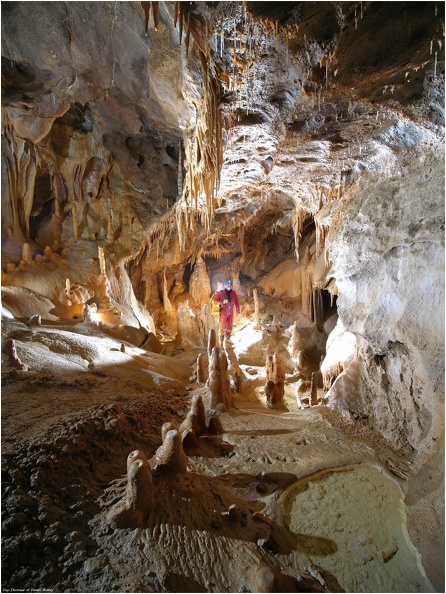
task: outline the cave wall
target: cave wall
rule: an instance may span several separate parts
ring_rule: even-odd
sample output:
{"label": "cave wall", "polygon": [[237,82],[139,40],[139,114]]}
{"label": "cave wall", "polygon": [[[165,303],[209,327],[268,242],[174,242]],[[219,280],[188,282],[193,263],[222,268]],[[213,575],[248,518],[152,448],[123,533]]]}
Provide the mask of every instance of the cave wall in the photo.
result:
{"label": "cave wall", "polygon": [[427,154],[415,149],[399,156],[393,174],[384,179],[376,174],[364,175],[337,207],[342,213],[342,219],[331,213],[333,219],[327,246],[333,262],[333,272],[338,289],[338,312],[345,329],[359,337],[355,367],[347,368],[342,387],[334,384],[331,390],[333,397],[332,405],[347,410],[361,418],[365,418],[392,442],[418,449],[427,437],[430,446],[443,430],[444,328],[444,248],[443,244],[444,216],[444,162],[433,149]]}
{"label": "cave wall", "polygon": [[[144,244],[147,227],[166,212],[178,197],[178,168],[181,139],[180,120],[191,116],[193,110],[183,98],[182,85],[186,70],[177,34],[173,27],[173,7],[163,3],[159,11],[155,44],[153,23],[144,35],[144,9],[139,2],[111,3],[35,3],[32,8],[26,3],[7,2],[2,4],[2,125],[2,282],[6,285],[22,285],[45,295],[61,306],[68,306],[65,290],[66,279],[93,292],[98,305],[102,297],[98,248],[102,248],[111,276],[126,277],[124,266],[128,257],[139,253]],[[111,282],[111,297],[123,311],[122,322],[138,328],[141,320],[124,285]]]}

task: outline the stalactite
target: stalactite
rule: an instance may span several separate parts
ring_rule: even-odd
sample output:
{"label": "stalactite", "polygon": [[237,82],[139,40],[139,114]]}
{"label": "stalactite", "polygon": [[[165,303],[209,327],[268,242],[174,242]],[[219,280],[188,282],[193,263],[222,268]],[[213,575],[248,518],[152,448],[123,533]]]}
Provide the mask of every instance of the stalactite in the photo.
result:
{"label": "stalactite", "polygon": [[303,226],[306,215],[306,211],[300,206],[297,204],[293,210],[292,217],[292,224],[294,233],[296,261],[299,263],[300,259],[299,252],[300,243],[302,234]]}
{"label": "stalactite", "polygon": [[178,196],[180,199],[183,193],[183,169],[182,148],[182,144],[180,141],[178,144],[179,153],[178,164]]}
{"label": "stalactite", "polygon": [[326,224],[320,223],[316,216],[314,219],[316,232],[316,257],[320,256],[325,247],[325,242],[327,234],[329,230],[329,226]]}
{"label": "stalactite", "polygon": [[319,331],[323,331],[324,315],[322,293],[320,289],[315,288],[313,291],[313,307],[312,318],[316,325]]}
{"label": "stalactite", "polygon": [[344,371],[344,367],[342,363],[337,363],[329,368],[328,370],[324,370],[322,366],[321,369],[324,390],[327,391],[329,390],[337,377]]}
{"label": "stalactite", "polygon": [[175,314],[175,310],[169,298],[168,293],[167,283],[166,276],[166,272],[164,269],[163,284],[163,305],[165,310],[168,315],[173,315]]}
{"label": "stalactite", "polygon": [[29,225],[33,202],[35,181],[37,169],[38,155],[37,147],[16,136],[9,125],[5,125],[2,134],[2,154],[6,167],[9,185],[10,199],[12,215],[12,227],[13,233],[17,240],[30,239],[29,232]]}
{"label": "stalactite", "polygon": [[141,4],[144,10],[145,16],[145,35],[149,34],[148,33],[151,10],[153,11],[153,16],[155,31],[157,31],[158,27],[158,18],[159,2],[155,1],[141,1]]}
{"label": "stalactite", "polygon": [[112,213],[111,210],[108,214],[107,219],[107,233],[106,240],[107,238],[107,243],[113,243],[115,238],[112,221]]}

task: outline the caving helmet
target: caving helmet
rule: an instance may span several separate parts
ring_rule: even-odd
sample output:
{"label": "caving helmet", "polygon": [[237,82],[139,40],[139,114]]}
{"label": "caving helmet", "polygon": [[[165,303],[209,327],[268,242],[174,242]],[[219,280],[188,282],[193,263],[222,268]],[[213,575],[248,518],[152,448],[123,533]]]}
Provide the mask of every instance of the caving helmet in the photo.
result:
{"label": "caving helmet", "polygon": [[232,288],[232,281],[230,280],[226,280],[224,283],[225,288],[229,288],[228,289]]}

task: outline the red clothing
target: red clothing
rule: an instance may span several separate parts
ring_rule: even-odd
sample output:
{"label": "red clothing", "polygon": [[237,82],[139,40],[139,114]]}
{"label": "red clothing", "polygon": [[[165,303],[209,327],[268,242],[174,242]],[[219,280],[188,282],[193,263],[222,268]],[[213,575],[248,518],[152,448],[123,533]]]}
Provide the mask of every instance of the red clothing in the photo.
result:
{"label": "red clothing", "polygon": [[[228,291],[226,289],[222,289],[215,294],[214,301],[221,305],[220,322],[220,327],[227,327],[232,328],[234,316],[234,307],[239,315],[240,309],[238,298],[236,293],[234,290]],[[228,299],[228,304],[223,302]]]}

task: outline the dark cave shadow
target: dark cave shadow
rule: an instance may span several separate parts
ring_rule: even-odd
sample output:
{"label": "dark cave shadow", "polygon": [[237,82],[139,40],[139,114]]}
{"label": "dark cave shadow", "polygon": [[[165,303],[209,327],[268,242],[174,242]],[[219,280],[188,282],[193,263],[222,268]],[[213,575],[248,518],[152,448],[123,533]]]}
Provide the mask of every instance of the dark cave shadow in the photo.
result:
{"label": "dark cave shadow", "polygon": [[307,554],[321,556],[326,556],[337,552],[338,546],[335,541],[322,537],[305,534],[295,534],[297,544],[303,548]]}
{"label": "dark cave shadow", "polygon": [[252,475],[243,473],[231,474],[221,474],[218,477],[228,488],[251,501],[255,501],[260,498],[270,495],[278,491],[284,491],[297,480],[297,475],[290,473],[272,473]]}

